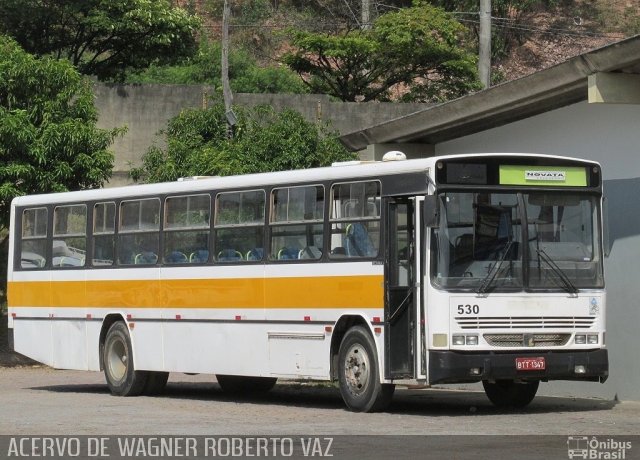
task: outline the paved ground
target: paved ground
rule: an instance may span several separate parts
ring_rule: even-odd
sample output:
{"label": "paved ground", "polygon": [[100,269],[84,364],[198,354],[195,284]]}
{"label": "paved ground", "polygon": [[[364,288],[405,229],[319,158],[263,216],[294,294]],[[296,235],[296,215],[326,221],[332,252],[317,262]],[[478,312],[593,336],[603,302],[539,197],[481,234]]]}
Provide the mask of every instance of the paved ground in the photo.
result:
{"label": "paved ground", "polygon": [[[46,435],[82,436],[135,435],[229,436],[293,436],[294,442],[307,436],[318,437],[323,449],[328,448],[324,436],[329,436],[334,442],[331,453],[337,458],[397,459],[406,458],[502,458],[507,459],[568,458],[567,443],[570,435],[605,443],[604,450],[589,452],[590,458],[640,458],[640,402],[621,402],[599,399],[545,396],[545,384],[541,384],[539,395],[525,410],[510,411],[495,409],[481,391],[458,391],[444,388],[423,390],[399,388],[387,412],[374,414],[358,414],[347,411],[336,388],[332,385],[280,383],[269,393],[258,396],[230,396],[221,391],[213,376],[171,374],[165,395],[157,397],[122,398],[110,396],[102,373],[54,370],[45,366],[24,365],[33,362],[11,352],[0,336],[0,458],[9,455],[10,440]],[[621,452],[610,448],[611,443],[630,441],[635,448]],[[296,444],[298,455],[301,446]]]}
{"label": "paved ground", "polygon": [[0,434],[115,434],[124,433],[147,434],[347,434],[552,434],[560,435],[583,434],[640,435],[640,403],[538,396],[527,409],[516,411],[498,410],[490,404],[483,393],[440,390],[398,390],[388,412],[375,414],[355,414],[345,409],[337,389],[331,386],[279,384],[268,394],[251,397],[230,396],[222,393],[212,376],[172,374],[165,395],[158,397],[121,398],[110,396],[101,373],[53,370],[47,367],[0,368]]}

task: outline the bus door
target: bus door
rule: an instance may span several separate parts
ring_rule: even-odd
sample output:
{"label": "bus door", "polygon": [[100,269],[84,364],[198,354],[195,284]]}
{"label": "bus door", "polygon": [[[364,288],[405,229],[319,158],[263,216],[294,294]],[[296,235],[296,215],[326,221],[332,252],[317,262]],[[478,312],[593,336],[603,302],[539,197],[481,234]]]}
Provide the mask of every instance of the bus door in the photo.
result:
{"label": "bus door", "polygon": [[391,198],[386,201],[387,212],[386,217],[385,296],[385,311],[384,315],[385,337],[385,377],[394,379],[414,376],[415,311],[414,304],[415,276],[414,263],[415,235],[413,222],[414,202],[407,198]]}

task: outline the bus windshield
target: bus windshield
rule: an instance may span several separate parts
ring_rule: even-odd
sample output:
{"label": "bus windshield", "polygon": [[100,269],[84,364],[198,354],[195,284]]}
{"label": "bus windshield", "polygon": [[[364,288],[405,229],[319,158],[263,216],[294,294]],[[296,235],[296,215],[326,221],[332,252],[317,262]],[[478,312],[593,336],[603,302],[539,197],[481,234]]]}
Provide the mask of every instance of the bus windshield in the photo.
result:
{"label": "bus windshield", "polygon": [[594,195],[551,192],[512,193],[496,192],[448,192],[440,194],[440,225],[433,232],[434,250],[432,281],[435,286],[445,289],[470,290],[480,294],[498,291],[516,291],[525,289],[562,290],[573,293],[579,288],[598,288],[604,285],[597,212],[598,200]]}

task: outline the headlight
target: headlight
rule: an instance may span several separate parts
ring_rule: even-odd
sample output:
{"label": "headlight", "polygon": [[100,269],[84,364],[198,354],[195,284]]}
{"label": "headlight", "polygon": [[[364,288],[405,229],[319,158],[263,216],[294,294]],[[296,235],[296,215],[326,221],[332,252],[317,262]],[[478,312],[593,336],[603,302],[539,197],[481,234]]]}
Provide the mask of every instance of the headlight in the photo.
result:
{"label": "headlight", "polygon": [[580,345],[586,344],[586,335],[584,334],[576,334],[575,337],[575,344]]}
{"label": "headlight", "polygon": [[598,344],[599,340],[598,339],[598,334],[588,334],[587,337],[587,343],[590,344]]}
{"label": "headlight", "polygon": [[462,346],[466,345],[470,346],[474,346],[478,345],[478,335],[452,335],[452,344],[455,346]]}
{"label": "headlight", "polygon": [[478,345],[478,336],[474,336],[476,335],[472,336],[467,336],[466,339],[466,345]]}

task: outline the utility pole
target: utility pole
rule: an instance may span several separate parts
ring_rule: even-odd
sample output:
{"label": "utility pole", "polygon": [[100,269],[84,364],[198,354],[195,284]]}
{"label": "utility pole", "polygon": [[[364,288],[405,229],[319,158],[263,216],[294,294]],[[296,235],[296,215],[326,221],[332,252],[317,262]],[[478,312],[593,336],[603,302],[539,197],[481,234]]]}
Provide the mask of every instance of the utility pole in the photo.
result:
{"label": "utility pole", "polygon": [[361,0],[361,28],[364,30],[371,28],[371,0]]}
{"label": "utility pole", "polygon": [[478,64],[479,78],[485,89],[490,87],[491,77],[490,73],[491,69],[491,0],[480,0],[479,23],[480,21],[479,32],[479,59]]}
{"label": "utility pole", "polygon": [[229,52],[229,24],[231,9],[230,10],[229,0],[225,0],[223,10],[222,38],[221,69],[222,73],[221,77],[222,83],[225,112],[228,124],[228,130],[229,138],[231,138],[233,134],[233,127],[236,123],[236,117],[232,110],[233,98],[229,81],[229,60],[228,56]]}

